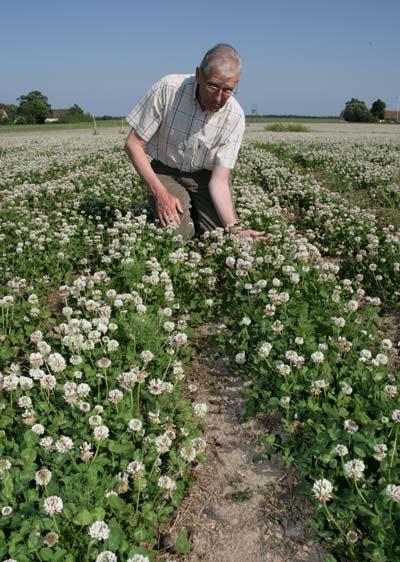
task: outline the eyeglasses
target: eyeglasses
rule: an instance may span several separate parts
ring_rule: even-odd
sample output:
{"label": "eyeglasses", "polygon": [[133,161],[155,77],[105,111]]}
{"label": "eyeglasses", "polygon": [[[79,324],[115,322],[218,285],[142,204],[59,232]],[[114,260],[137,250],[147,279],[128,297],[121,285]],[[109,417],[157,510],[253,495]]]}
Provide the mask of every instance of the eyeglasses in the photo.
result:
{"label": "eyeglasses", "polygon": [[211,82],[206,82],[205,86],[208,90],[210,92],[214,94],[221,92],[221,95],[225,97],[229,97],[237,93],[238,89],[236,85],[234,88],[225,87],[222,87],[221,85]]}

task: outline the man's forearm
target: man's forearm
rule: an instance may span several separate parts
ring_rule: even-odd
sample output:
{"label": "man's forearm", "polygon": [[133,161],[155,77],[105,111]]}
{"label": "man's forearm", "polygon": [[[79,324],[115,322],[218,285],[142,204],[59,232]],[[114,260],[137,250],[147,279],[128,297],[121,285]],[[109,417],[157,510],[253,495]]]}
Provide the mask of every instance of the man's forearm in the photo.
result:
{"label": "man's forearm", "polygon": [[151,167],[145,152],[144,151],[145,142],[142,141],[131,132],[127,140],[125,147],[125,151],[129,157],[134,167],[147,186],[150,192],[153,196],[157,196],[161,192],[166,192],[165,188]]}
{"label": "man's forearm", "polygon": [[224,226],[236,223],[237,219],[232,198],[229,182],[210,179],[209,188],[210,196],[214,204],[216,210],[221,221]]}

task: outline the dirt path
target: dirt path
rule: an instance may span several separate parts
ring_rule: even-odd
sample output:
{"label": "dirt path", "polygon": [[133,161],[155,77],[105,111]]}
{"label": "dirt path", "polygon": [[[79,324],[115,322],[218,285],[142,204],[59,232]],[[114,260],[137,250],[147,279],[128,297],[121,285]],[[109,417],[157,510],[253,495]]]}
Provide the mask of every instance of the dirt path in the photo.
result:
{"label": "dirt path", "polygon": [[173,543],[179,529],[187,528],[193,550],[189,555],[172,557],[180,562],[287,562],[321,562],[326,555],[318,545],[311,540],[311,531],[306,525],[306,520],[312,511],[305,500],[294,496],[295,478],[294,472],[286,469],[278,458],[267,461],[253,462],[254,455],[262,449],[258,444],[258,436],[261,429],[266,433],[265,420],[242,421],[244,406],[242,393],[243,381],[231,373],[223,359],[213,360],[207,341],[210,330],[210,326],[199,335],[199,354],[194,364],[188,383],[197,385],[196,400],[207,403],[209,410],[206,420],[205,438],[207,442],[208,463],[198,465],[193,471],[196,482],[189,495],[183,502],[165,542]]}

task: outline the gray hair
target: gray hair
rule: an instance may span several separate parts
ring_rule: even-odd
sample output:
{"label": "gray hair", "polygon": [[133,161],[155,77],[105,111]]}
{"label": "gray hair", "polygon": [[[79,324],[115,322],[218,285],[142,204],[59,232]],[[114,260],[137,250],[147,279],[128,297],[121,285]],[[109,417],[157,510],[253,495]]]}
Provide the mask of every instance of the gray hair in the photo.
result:
{"label": "gray hair", "polygon": [[236,50],[229,44],[220,43],[208,50],[200,64],[200,68],[205,76],[209,76],[212,69],[216,69],[226,76],[231,77],[239,75],[242,69],[242,65],[240,57]]}

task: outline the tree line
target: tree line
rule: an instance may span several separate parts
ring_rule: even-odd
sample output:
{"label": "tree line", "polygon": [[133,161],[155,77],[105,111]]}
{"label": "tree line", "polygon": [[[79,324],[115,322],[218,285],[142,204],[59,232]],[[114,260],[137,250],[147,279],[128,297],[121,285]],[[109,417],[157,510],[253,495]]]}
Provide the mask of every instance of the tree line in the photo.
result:
{"label": "tree line", "polygon": [[353,98],[346,103],[343,115],[344,120],[351,122],[376,122],[384,119],[386,103],[380,99],[374,101],[370,109],[369,110],[364,101]]}
{"label": "tree line", "polygon": [[[35,90],[16,98],[20,105],[0,103],[0,110],[4,109],[7,115],[0,116],[0,124],[41,124],[52,115],[52,109],[47,97],[38,90]],[[82,109],[75,103],[60,117],[59,122],[68,122],[89,121],[91,118],[89,114],[85,114]]]}

